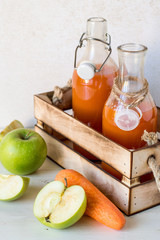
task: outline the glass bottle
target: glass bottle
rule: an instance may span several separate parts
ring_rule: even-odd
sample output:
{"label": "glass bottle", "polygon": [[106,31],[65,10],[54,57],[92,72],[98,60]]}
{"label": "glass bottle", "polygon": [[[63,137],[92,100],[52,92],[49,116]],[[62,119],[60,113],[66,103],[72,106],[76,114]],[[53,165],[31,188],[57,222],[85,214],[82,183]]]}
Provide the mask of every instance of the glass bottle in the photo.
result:
{"label": "glass bottle", "polygon": [[[72,86],[72,102],[74,117],[79,120],[98,131],[101,132],[102,128],[102,112],[104,104],[106,100],[110,93],[113,84],[113,80],[117,74],[118,69],[116,65],[110,56],[100,71],[95,73],[93,77],[89,79],[83,78],[80,77],[77,72],[80,65],[82,66],[83,63],[90,63],[96,67],[96,69],[99,69],[108,55],[109,55],[108,49],[103,42],[94,40],[95,38],[103,41],[107,43],[107,27],[106,20],[102,18],[90,18],[87,22],[87,30],[85,35],[86,43],[85,52],[82,58],[79,62],[78,67],[74,71],[72,81],[73,79]],[[85,73],[88,74],[86,67]]]}
{"label": "glass bottle", "polygon": [[[83,45],[84,40],[86,44],[84,54],[83,56],[76,66],[76,61],[75,64],[75,68],[73,73],[72,82],[72,105],[74,117],[97,131],[102,132],[102,112],[104,104],[110,93],[113,83],[113,79],[118,75],[118,69],[116,65],[110,56],[111,51],[109,37],[110,37],[107,33],[107,24],[106,19],[102,18],[95,17],[88,19],[86,33],[83,34],[80,40],[80,44],[76,50]],[[92,158],[89,154],[85,154],[85,151],[80,150],[77,146],[76,150],[78,149],[82,154],[91,159]],[[75,62],[76,60],[76,56],[77,52],[75,55]]]}
{"label": "glass bottle", "polygon": [[119,75],[116,79],[111,93],[109,97],[104,106],[102,117],[102,131],[105,136],[120,144],[125,147],[129,149],[135,149],[143,147],[146,144],[141,138],[145,130],[149,132],[156,132],[157,122],[157,109],[151,96],[148,90],[148,83],[144,76],[144,64],[145,56],[147,49],[145,46],[139,44],[129,43],[130,44],[125,44],[118,47],[119,67]]}

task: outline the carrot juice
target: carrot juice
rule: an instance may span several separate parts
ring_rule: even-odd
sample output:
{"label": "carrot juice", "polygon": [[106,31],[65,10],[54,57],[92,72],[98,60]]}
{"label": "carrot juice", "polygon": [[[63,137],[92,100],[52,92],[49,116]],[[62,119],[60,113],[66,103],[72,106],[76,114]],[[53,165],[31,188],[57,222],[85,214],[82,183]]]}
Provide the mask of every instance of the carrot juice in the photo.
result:
{"label": "carrot juice", "polygon": [[[110,94],[114,78],[118,75],[118,70],[117,66],[112,59],[110,55],[112,51],[111,50],[111,38],[107,31],[107,23],[106,19],[98,17],[94,17],[87,20],[86,32],[82,34],[82,35],[79,41],[79,44],[76,48],[75,53],[74,70],[72,80],[72,105],[74,117],[88,126],[101,133],[102,131],[102,113],[104,104]],[[76,145],[74,149],[91,160],[95,160],[96,158],[92,156],[80,147]],[[77,50],[83,47],[84,47],[84,51],[81,59],[77,62]]]}
{"label": "carrot juice", "polygon": [[148,88],[148,83],[144,76],[144,65],[145,55],[147,51],[147,47],[143,45],[134,43],[128,43],[122,45],[117,48],[118,52],[119,62],[119,73],[117,78],[115,79],[111,94],[110,95],[104,106],[103,113],[102,122],[103,134],[107,137],[125,147],[129,149],[135,149],[143,147],[146,143],[141,139],[143,135],[145,130],[148,132],[156,132],[157,128],[157,109]]}
{"label": "carrot juice", "polygon": [[88,81],[81,79],[78,75],[75,69],[73,74],[72,93],[72,104],[75,118],[84,123],[88,126],[100,132],[102,131],[102,112],[104,104],[110,93],[113,83],[114,78],[117,76],[117,67],[115,66],[104,66],[102,70],[98,73],[96,73],[94,77]]}
{"label": "carrot juice", "polygon": [[[94,78],[93,78],[88,81],[81,79],[78,75],[75,69],[73,75],[72,92],[72,105],[74,113],[74,117],[88,126],[94,129],[99,132],[102,132],[102,112],[104,104],[110,93],[113,83],[114,78],[117,76],[117,69],[116,65],[114,66],[104,66],[102,70],[98,73],[95,74]],[[98,160],[94,156],[90,154],[80,147],[76,145],[74,145],[74,149],[86,157],[92,160]]]}
{"label": "carrot juice", "polygon": [[[156,132],[157,126],[157,110],[156,106],[152,105],[146,98],[139,106],[140,112],[141,110],[142,115],[139,121],[139,124],[133,130],[132,126],[136,123],[134,123],[134,118],[130,119],[129,120],[128,114],[121,114],[119,118],[119,124],[121,124],[122,128],[118,126],[117,127],[116,118],[117,111],[116,107],[114,108],[108,107],[110,106],[105,105],[103,111],[103,134],[109,138],[110,139],[116,142],[129,149],[135,149],[143,147],[146,144],[141,138],[145,130],[149,132]],[[132,111],[136,111],[134,112],[138,114],[137,109],[130,110]],[[128,130],[124,127],[128,127],[132,130],[126,131]],[[135,113],[131,112],[129,113],[133,114]],[[123,110],[121,110],[122,112],[123,113]]]}

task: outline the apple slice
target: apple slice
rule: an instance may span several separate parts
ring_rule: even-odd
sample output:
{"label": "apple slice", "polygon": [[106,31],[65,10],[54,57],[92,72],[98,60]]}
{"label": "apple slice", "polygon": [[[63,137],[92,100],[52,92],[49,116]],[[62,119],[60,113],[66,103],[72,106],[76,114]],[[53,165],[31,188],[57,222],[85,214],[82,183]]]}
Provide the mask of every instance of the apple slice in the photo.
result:
{"label": "apple slice", "polygon": [[23,124],[19,121],[17,120],[15,120],[11,122],[0,134],[0,143],[2,139],[7,133],[8,133],[15,129],[20,128],[24,128]]}
{"label": "apple slice", "polygon": [[22,177],[15,175],[4,175],[0,174],[0,201],[12,201],[17,199],[21,197],[26,191],[29,184],[30,179],[27,177]]}
{"label": "apple slice", "polygon": [[53,181],[48,184],[40,191],[35,200],[34,207],[33,211],[36,218],[43,224],[49,227],[60,229],[66,228],[72,225],[78,221],[83,215],[86,209],[87,204],[87,200],[86,195],[84,190],[81,186],[75,185],[68,188],[61,182],[59,181]]}

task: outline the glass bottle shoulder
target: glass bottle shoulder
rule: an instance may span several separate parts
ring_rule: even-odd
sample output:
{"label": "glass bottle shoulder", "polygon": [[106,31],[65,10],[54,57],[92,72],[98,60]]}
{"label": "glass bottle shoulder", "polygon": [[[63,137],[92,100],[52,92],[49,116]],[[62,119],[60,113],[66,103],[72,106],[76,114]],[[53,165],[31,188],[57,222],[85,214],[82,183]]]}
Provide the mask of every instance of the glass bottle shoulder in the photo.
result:
{"label": "glass bottle shoulder", "polygon": [[[114,110],[115,112],[124,109],[126,109],[126,106],[122,103],[124,102],[129,104],[127,105],[131,104],[134,99],[126,99],[128,98],[122,95],[118,96],[118,99],[117,96],[112,91],[110,95],[105,104],[105,108],[108,108]],[[142,102],[137,106],[135,107],[137,107],[143,112],[151,111],[152,110],[157,111],[156,106],[152,97],[149,91],[146,96]]]}

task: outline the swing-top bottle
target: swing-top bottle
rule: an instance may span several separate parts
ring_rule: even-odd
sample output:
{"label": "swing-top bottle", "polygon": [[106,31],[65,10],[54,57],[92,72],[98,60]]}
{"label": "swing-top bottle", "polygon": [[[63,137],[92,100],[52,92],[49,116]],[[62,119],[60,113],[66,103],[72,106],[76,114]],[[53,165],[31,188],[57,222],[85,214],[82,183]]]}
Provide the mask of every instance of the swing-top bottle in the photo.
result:
{"label": "swing-top bottle", "polygon": [[[107,33],[107,23],[105,19],[96,17],[88,19],[87,24],[87,28],[86,33],[83,34],[80,40],[80,43],[76,49],[74,71],[72,81],[72,105],[75,118],[81,121],[90,127],[100,132],[102,131],[102,112],[104,104],[110,93],[113,84],[113,80],[117,75],[118,69],[116,65],[110,56],[111,52],[110,37]],[[77,56],[77,52],[78,48],[80,48],[86,44],[84,54],[80,61],[76,64]]]}

